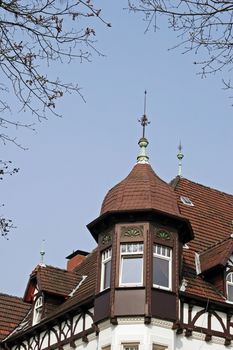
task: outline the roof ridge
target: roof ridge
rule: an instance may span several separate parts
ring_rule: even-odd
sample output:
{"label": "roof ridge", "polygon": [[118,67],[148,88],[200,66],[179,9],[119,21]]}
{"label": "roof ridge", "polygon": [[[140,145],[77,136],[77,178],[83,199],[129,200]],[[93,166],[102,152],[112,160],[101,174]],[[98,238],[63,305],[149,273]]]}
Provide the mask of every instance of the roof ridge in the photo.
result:
{"label": "roof ridge", "polygon": [[24,302],[25,303],[23,300],[23,298],[21,297],[9,294],[0,292],[0,297],[3,296],[9,297],[12,298],[16,298]]}
{"label": "roof ridge", "polygon": [[58,266],[49,265],[41,266],[38,264],[37,266],[33,271],[38,267],[38,268],[41,267],[41,269],[45,269],[48,268],[63,272],[69,273],[73,274],[71,273],[75,273],[75,272],[71,270],[71,271],[68,270],[64,268],[56,267]]}
{"label": "roof ridge", "polygon": [[[208,189],[212,190],[212,191],[220,193],[224,195],[232,197],[233,200],[233,193],[231,194],[232,193],[227,193],[227,192],[216,189],[216,188],[201,184],[201,183],[194,181],[184,177],[180,177],[180,181],[185,180],[189,182],[193,182],[192,183],[205,188]],[[176,179],[175,177],[174,179],[172,179],[170,183]]]}

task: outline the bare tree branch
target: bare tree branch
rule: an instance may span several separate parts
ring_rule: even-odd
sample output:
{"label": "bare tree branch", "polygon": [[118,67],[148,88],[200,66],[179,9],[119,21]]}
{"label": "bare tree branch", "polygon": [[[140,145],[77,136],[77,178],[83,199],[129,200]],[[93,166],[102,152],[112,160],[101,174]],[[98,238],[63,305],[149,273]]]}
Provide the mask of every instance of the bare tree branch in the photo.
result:
{"label": "bare tree branch", "polygon": [[[5,117],[0,119],[0,127],[27,127],[31,128],[33,123],[15,122],[12,114],[10,96],[16,96],[21,111],[29,111],[40,121],[47,118],[48,114],[60,115],[56,110],[56,101],[66,93],[76,92],[84,101],[79,85],[74,82],[65,82],[44,72],[45,64],[50,67],[53,62],[68,63],[75,59],[82,61],[90,61],[92,52],[102,55],[95,47],[95,30],[91,24],[95,19],[107,26],[112,26],[101,17],[101,10],[94,7],[91,0],[7,0],[0,0],[0,113]],[[17,144],[16,139],[8,134],[0,133],[0,138],[5,142],[11,140]]]}
{"label": "bare tree branch", "polygon": [[[200,73],[202,77],[206,77],[207,75],[219,72],[223,73],[231,71],[233,60],[233,34],[232,30],[233,22],[233,1],[216,0],[128,0],[128,8],[133,12],[138,12],[143,14],[148,24],[147,31],[152,25],[156,31],[158,18],[163,17],[167,18],[169,28],[173,29],[177,34],[178,42],[173,48],[182,46],[185,52],[192,51],[201,58],[193,63],[200,65]],[[224,88],[231,88],[231,84],[229,80]]]}

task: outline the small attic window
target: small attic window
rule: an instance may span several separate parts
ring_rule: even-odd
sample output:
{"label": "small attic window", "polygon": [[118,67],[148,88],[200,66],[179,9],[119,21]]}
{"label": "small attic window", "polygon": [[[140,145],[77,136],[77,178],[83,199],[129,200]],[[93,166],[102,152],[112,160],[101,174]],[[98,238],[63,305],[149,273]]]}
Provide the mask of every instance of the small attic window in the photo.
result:
{"label": "small attic window", "polygon": [[35,302],[34,306],[33,319],[33,325],[34,325],[40,322],[42,314],[43,304],[43,297],[41,296],[39,296]]}
{"label": "small attic window", "polygon": [[226,279],[226,283],[227,297],[228,301],[233,302],[233,274],[232,272],[228,274]]}
{"label": "small attic window", "polygon": [[194,206],[194,205],[191,200],[187,197],[183,196],[181,196],[180,199],[183,204],[190,206]]}

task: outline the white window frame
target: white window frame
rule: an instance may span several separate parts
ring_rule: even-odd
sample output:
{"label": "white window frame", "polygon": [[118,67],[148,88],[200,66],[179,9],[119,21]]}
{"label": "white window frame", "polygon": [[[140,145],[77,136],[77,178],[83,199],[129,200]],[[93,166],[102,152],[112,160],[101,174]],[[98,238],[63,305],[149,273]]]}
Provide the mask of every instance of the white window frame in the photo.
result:
{"label": "white window frame", "polygon": [[[144,244],[140,242],[135,242],[131,243],[122,243],[120,246],[120,271],[119,286],[122,287],[132,287],[137,286],[135,287],[142,286],[143,286],[143,272],[144,262],[143,260]],[[142,259],[141,282],[124,283],[122,282],[123,262],[124,259],[136,258],[138,257]],[[133,246],[135,247],[135,251],[129,251],[129,246]],[[125,249],[127,250],[123,251],[123,247],[127,248]]]}
{"label": "white window frame", "polygon": [[102,292],[104,290],[110,288],[111,280],[111,278],[110,277],[109,286],[105,288],[104,285],[104,280],[106,264],[110,261],[111,261],[112,257],[112,248],[108,248],[102,252],[102,256],[101,271],[101,284],[100,288]]}
{"label": "white window frame", "polygon": [[[156,258],[157,258],[168,261],[169,262],[168,267],[168,275],[169,273],[168,280],[168,287],[156,284],[155,285],[153,280],[153,287],[154,287],[166,290],[172,290],[172,249],[163,245],[155,244],[153,246],[153,261],[155,257]],[[154,260],[153,262],[153,267],[154,265]],[[160,251],[159,253],[159,249],[160,247]]]}
{"label": "white window frame", "polygon": [[229,285],[233,287],[233,272],[229,272],[226,277],[226,288],[227,300],[232,303],[233,303],[233,298],[232,300],[230,299],[229,298],[228,287]]}
{"label": "white window frame", "polygon": [[36,300],[34,305],[33,314],[33,323],[31,324],[35,325],[39,323],[41,319],[42,315],[43,303],[43,296],[39,296]]}

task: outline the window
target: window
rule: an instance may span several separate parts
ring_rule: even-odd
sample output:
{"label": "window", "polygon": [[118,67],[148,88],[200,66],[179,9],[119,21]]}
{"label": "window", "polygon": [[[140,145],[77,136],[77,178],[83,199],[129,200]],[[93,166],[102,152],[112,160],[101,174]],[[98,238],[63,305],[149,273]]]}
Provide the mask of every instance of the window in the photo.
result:
{"label": "window", "polygon": [[172,252],[170,248],[159,245],[154,245],[153,250],[153,285],[164,289],[171,289],[171,272]]}
{"label": "window", "polygon": [[111,350],[111,346],[109,345],[110,346],[105,346],[100,349],[104,350]]}
{"label": "window", "polygon": [[194,205],[191,200],[187,197],[183,196],[181,196],[180,199],[183,204],[190,206],[194,206]]}
{"label": "window", "polygon": [[123,350],[139,350],[139,345],[137,344],[127,344],[123,345]]}
{"label": "window", "polygon": [[153,344],[153,350],[167,350],[167,346],[155,344]]}
{"label": "window", "polygon": [[228,274],[226,279],[226,283],[227,299],[232,302],[233,302],[233,274],[232,272]]}
{"label": "window", "polygon": [[101,279],[101,291],[110,287],[111,275],[111,258],[112,252],[111,248],[109,248],[102,253],[102,260]]}
{"label": "window", "polygon": [[41,296],[39,297],[38,297],[36,301],[34,306],[33,321],[33,325],[34,325],[40,322],[42,314],[43,302],[43,297]]}
{"label": "window", "polygon": [[121,250],[121,257],[120,278],[120,286],[142,286],[143,282],[143,244],[141,243],[128,243],[126,244],[122,244],[120,248]]}

